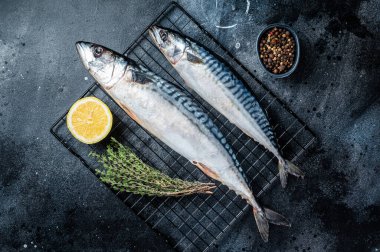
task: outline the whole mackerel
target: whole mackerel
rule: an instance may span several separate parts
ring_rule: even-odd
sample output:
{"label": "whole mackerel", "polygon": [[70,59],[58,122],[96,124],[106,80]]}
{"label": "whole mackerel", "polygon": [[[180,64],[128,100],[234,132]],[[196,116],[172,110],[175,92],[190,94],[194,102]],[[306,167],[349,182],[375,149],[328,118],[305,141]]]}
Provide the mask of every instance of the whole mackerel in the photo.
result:
{"label": "whole mackerel", "polygon": [[295,165],[282,157],[275,137],[266,115],[256,99],[239,79],[234,75],[230,69],[207,50],[189,39],[184,37],[177,33],[157,26],[152,26],[148,32],[156,45],[184,80],[187,86],[194,91],[246,134],[259,143],[276,156],[278,160],[278,166],[282,187],[286,188],[288,172],[297,177],[304,177],[304,173]]}
{"label": "whole mackerel", "polygon": [[289,222],[281,215],[271,210],[259,206],[254,197],[248,185],[241,167],[235,155],[223,135],[204,111],[180,88],[156,75],[144,67],[137,64],[124,56],[102,46],[87,42],[77,42],[76,46],[85,67],[95,79],[125,111],[131,118],[148,131],[178,153],[189,160],[207,175],[229,187],[248,202],[252,206],[257,225],[262,238],[267,242],[269,234],[269,222],[279,225],[290,226]]}

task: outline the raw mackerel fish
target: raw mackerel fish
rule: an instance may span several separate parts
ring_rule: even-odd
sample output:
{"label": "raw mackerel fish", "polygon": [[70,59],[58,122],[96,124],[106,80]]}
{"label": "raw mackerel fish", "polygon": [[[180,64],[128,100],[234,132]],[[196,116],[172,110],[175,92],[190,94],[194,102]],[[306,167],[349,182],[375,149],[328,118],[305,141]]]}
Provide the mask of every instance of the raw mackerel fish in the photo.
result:
{"label": "raw mackerel fish", "polygon": [[304,174],[299,168],[289,161],[283,158],[277,144],[275,136],[264,111],[260,106],[257,100],[234,74],[231,70],[205,48],[173,31],[153,25],[148,32],[156,45],[184,80],[187,86],[194,91],[246,134],[259,143],[276,156],[278,160],[278,165],[281,183],[283,187],[286,187],[288,173],[303,178]]}
{"label": "raw mackerel fish", "polygon": [[131,118],[148,131],[178,153],[189,160],[207,175],[212,178],[221,182],[246,200],[252,207],[259,231],[263,239],[267,242],[269,233],[269,222],[279,225],[290,226],[289,222],[281,215],[271,210],[259,206],[254,197],[249,187],[241,167],[235,155],[223,135],[204,111],[180,88],[156,75],[144,67],[137,64],[124,56],[102,46],[87,42],[78,42],[76,46],[85,67],[106,92],[119,104]]}

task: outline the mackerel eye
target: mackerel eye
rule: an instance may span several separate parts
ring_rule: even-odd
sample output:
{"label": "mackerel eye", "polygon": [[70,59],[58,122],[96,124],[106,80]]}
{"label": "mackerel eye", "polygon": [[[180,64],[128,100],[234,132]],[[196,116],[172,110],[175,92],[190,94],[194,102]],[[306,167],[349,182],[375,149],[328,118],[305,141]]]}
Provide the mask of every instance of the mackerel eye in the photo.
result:
{"label": "mackerel eye", "polygon": [[160,36],[163,42],[166,42],[168,37],[168,36],[167,32],[161,30],[160,32]]}
{"label": "mackerel eye", "polygon": [[101,56],[103,52],[103,48],[99,46],[97,46],[96,48],[95,46],[93,53],[96,58],[100,57]]}

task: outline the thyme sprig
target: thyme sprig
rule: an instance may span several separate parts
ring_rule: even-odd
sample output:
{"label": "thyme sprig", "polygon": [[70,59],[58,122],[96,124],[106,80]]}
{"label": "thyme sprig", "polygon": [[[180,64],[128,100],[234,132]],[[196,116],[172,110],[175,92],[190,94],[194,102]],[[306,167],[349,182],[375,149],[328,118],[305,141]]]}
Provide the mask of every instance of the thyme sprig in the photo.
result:
{"label": "thyme sprig", "polygon": [[111,137],[111,141],[106,150],[102,155],[91,151],[90,156],[95,157],[99,163],[101,163],[104,168],[104,170],[96,169],[96,173],[100,176],[101,181],[111,186],[111,188],[117,191],[127,192],[135,194],[151,196],[182,196],[197,193],[201,193],[212,194],[211,190],[216,186],[212,183],[192,182],[183,180],[176,178],[172,178],[158,170],[146,164],[129,148],[120,143],[115,139]]}

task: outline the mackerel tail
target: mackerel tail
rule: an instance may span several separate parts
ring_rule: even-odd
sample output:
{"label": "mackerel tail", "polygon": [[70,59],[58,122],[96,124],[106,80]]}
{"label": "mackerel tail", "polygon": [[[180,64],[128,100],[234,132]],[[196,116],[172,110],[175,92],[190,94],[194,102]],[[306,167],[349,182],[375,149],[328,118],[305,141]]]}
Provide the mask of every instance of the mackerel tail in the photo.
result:
{"label": "mackerel tail", "polygon": [[280,177],[282,187],[286,187],[288,174],[303,178],[304,174],[298,167],[282,156],[271,126],[264,111],[260,106],[257,100],[245,86],[224,63],[203,47],[175,32],[161,27],[154,26],[150,28],[149,33],[156,45],[184,80],[187,87],[193,90],[218,111],[250,137],[263,146],[277,157]]}

